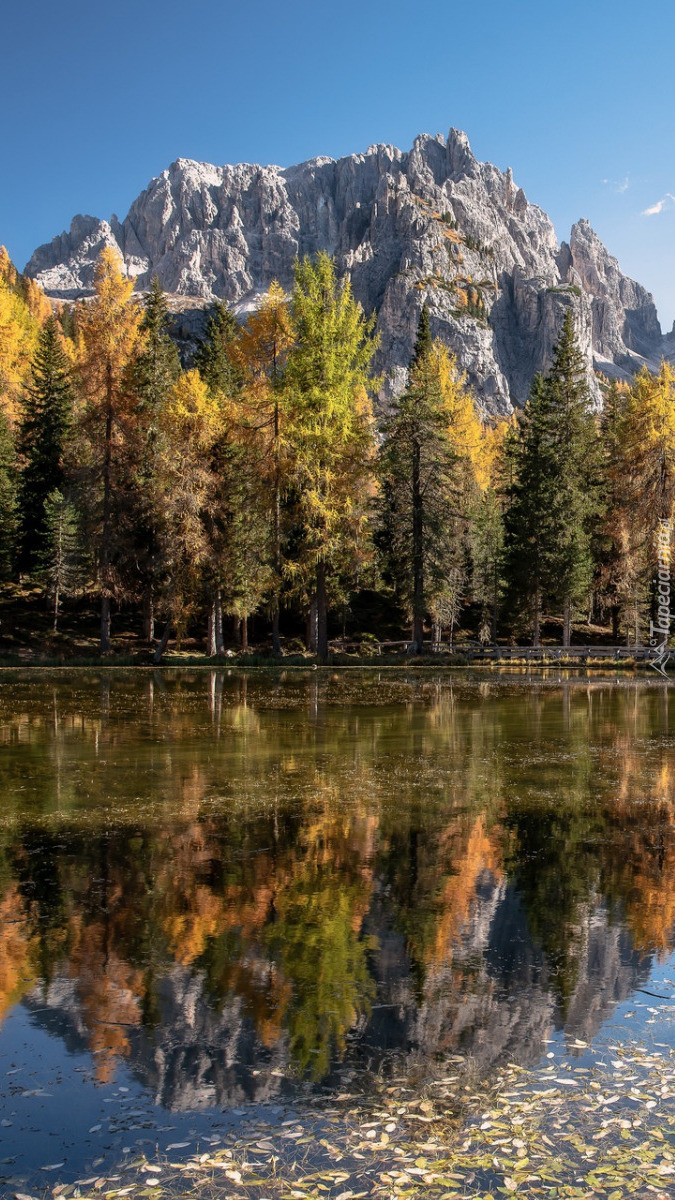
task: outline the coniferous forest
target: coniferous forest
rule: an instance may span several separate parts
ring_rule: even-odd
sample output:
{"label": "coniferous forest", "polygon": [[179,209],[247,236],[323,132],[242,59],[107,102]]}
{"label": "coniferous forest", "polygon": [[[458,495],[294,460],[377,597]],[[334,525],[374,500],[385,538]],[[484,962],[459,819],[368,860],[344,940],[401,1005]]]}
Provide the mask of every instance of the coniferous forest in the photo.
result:
{"label": "coniferous forest", "polygon": [[274,284],[242,325],[221,302],[211,310],[204,337],[190,365],[182,364],[171,336],[168,304],[157,281],[139,298],[112,249],[101,252],[92,299],[57,307],[0,252],[0,635],[4,654],[35,639],[59,652],[73,652],[73,630],[88,624],[102,654],[134,646],[159,661],[169,646],[196,646],[210,656],[256,648],[269,654],[309,651],[325,661],[332,646],[369,649],[375,640],[417,655],[478,644],[609,640],[635,646],[646,643],[659,601],[654,592],[659,521],[671,517],[675,488],[675,375],[666,362],[656,375],[643,368],[630,382],[603,381],[603,411],[592,408],[571,305],[566,309],[548,371],[534,379],[522,411],[500,423],[482,413],[446,347],[432,337],[428,308],[423,306],[406,389],[395,401],[376,405],[374,320],[366,317],[327,255],[298,262],[291,296]]}

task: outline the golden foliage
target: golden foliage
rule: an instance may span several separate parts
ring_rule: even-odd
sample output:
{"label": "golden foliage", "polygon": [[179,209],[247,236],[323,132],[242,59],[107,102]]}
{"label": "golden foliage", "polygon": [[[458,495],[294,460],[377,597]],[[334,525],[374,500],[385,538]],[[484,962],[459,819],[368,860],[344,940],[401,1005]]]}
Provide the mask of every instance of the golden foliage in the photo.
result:
{"label": "golden foliage", "polygon": [[95,296],[78,315],[78,365],[82,377],[85,395],[90,405],[113,402],[118,413],[130,403],[124,384],[125,372],[133,356],[142,346],[141,322],[143,313],[139,305],[132,301],[133,281],[124,277],[119,256],[112,248],[106,246],[101,253],[95,271]]}
{"label": "golden foliage", "polygon": [[37,981],[36,952],[33,935],[29,927],[18,883],[13,883],[0,901],[0,1022],[4,1016]]}
{"label": "golden foliage", "polygon": [[166,411],[165,418],[171,442],[184,443],[186,451],[188,446],[208,450],[214,443],[223,431],[226,413],[224,402],[220,397],[210,395],[208,388],[197,370],[193,369],[182,374],[174,385]]}

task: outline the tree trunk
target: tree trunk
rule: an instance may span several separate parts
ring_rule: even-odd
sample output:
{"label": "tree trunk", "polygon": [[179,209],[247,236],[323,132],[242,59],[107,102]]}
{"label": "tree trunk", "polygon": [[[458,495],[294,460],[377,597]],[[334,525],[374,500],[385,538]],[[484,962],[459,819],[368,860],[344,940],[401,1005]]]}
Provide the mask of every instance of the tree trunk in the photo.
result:
{"label": "tree trunk", "polygon": [[327,598],[326,587],[326,565],[323,559],[317,563],[317,593],[316,597],[317,613],[317,649],[320,660],[325,663],[328,658]]}
{"label": "tree trunk", "polygon": [[534,597],[533,628],[532,644],[533,648],[538,648],[540,644],[541,605],[540,591],[537,587]]}
{"label": "tree trunk", "polygon": [[60,596],[59,587],[57,582],[54,591],[53,620],[53,630],[55,634],[58,630],[59,602]]}
{"label": "tree trunk", "polygon": [[619,635],[619,607],[616,605],[611,608],[612,636],[613,641],[618,641]]}
{"label": "tree trunk", "polygon": [[496,645],[497,641],[498,614],[499,598],[499,578],[496,564],[493,569],[493,598],[491,620],[492,643]]}
{"label": "tree trunk", "polygon": [[151,644],[154,640],[155,632],[154,601],[154,594],[152,584],[148,584],[144,590],[143,597],[143,632],[144,640]]}
{"label": "tree trunk", "polygon": [[110,650],[111,620],[111,612],[110,597],[104,594],[101,600],[100,639],[100,652],[105,653]]}
{"label": "tree trunk", "polygon": [[242,652],[248,648],[248,619],[245,615],[241,620],[240,626],[241,636],[241,646]]}
{"label": "tree trunk", "polygon": [[563,648],[569,649],[571,642],[571,598],[566,594],[563,604],[563,638],[562,642]]}
{"label": "tree trunk", "polygon": [[272,630],[273,652],[276,655],[281,655],[282,651],[280,637],[280,616],[278,600],[276,597],[274,603],[275,606],[272,615]]}
{"label": "tree trunk", "polygon": [[415,444],[413,448],[412,479],[412,556],[413,578],[413,618],[411,652],[415,654],[421,654],[423,650],[424,590],[423,504],[421,488],[420,447]]}
{"label": "tree trunk", "polygon": [[215,595],[210,599],[208,613],[208,623],[206,645],[206,656],[213,657],[216,653],[216,608]]}
{"label": "tree trunk", "polygon": [[436,652],[440,651],[442,632],[440,622],[434,621],[432,628],[432,650]]}
{"label": "tree trunk", "polygon": [[224,654],[225,648],[224,642],[223,625],[222,593],[219,587],[216,592],[215,601],[215,639],[216,653],[220,655]]}
{"label": "tree trunk", "polygon": [[160,641],[153,657],[153,663],[156,665],[160,664],[168,643],[170,637],[172,625],[172,620],[170,617],[165,627]]}
{"label": "tree trunk", "polygon": [[[276,583],[272,614],[272,631],[273,651],[274,655],[281,655],[280,628],[280,614],[279,591],[281,583],[281,471],[279,429],[280,424],[278,399],[276,398],[274,412],[275,479],[274,488],[274,525],[273,529],[274,547],[274,568]],[[276,359],[274,369],[276,373]]]}
{"label": "tree trunk", "polygon": [[101,591],[100,651],[105,654],[110,648],[111,613],[110,606],[110,597],[111,517],[111,483],[112,461],[113,404],[112,366],[108,363],[106,371],[106,416],[103,469],[103,503],[101,557],[100,561]]}
{"label": "tree trunk", "polygon": [[307,616],[306,637],[306,642],[307,650],[316,654],[318,644],[317,631],[317,608],[316,597],[312,596],[309,611]]}

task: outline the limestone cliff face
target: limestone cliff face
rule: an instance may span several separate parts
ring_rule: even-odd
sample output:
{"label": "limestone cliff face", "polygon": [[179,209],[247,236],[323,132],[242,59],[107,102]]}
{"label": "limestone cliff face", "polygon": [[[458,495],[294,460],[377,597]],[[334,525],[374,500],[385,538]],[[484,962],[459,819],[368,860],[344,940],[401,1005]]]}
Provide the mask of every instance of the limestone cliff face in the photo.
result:
{"label": "limestone cliff face", "polygon": [[133,204],[124,222],[76,216],[69,230],[35,251],[26,269],[52,297],[72,299],[91,293],[96,258],[105,244],[117,247],[140,290],[156,275],[179,309],[183,300],[206,305],[218,296],[244,314],[274,279],[291,288],[295,257],[324,250],[336,257],[339,270],[349,275],[356,295],[367,312],[376,311],[380,341],[377,369],[387,371],[384,398],[402,387],[423,302],[430,307],[433,333],[448,343],[488,411],[507,412],[526,398],[533,372],[546,367],[565,307],[573,306],[592,387],[598,395],[593,365],[615,374],[632,370],[644,360],[655,361],[661,353],[661,333],[651,295],[624,275],[585,220],[574,226],[569,243],[559,246],[551,221],[515,184],[511,173],[475,159],[465,134],[453,129],[448,137],[421,135],[408,153],[383,144],[341,159],[320,158],[286,169],[245,164],[219,167],[180,159],[155,179]]}

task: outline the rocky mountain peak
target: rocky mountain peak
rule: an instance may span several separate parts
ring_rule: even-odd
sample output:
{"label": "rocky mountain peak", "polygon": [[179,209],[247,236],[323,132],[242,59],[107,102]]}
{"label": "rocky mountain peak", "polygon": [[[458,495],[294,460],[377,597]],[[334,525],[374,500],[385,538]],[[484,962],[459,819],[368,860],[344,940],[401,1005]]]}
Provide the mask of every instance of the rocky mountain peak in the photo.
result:
{"label": "rocky mountain peak", "polygon": [[73,299],[91,293],[96,260],[104,245],[116,246],[139,290],[156,274],[175,308],[194,309],[223,297],[238,313],[249,311],[274,278],[290,289],[296,257],[323,250],[335,256],[339,270],[350,277],[356,295],[367,312],[376,311],[380,343],[377,369],[387,373],[382,399],[403,387],[421,306],[428,303],[434,333],[448,344],[488,412],[506,412],[526,399],[533,373],[546,367],[565,307],[573,307],[593,390],[600,396],[594,368],[618,374],[659,358],[663,345],[653,301],[643,287],[624,276],[587,221],[579,221],[561,247],[549,218],[518,188],[512,173],[475,159],[466,134],[452,127],[447,138],[421,134],[407,153],[382,143],[341,159],[318,157],[289,168],[244,163],[220,166],[179,158],[136,198],[124,220],[76,216],[69,229],[35,251],[26,269],[54,297]]}

